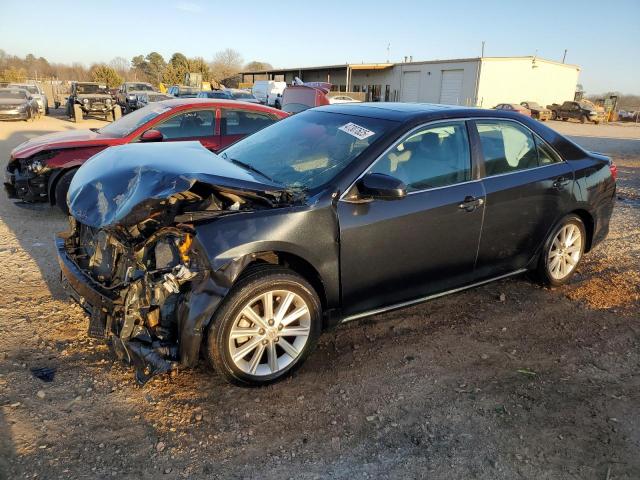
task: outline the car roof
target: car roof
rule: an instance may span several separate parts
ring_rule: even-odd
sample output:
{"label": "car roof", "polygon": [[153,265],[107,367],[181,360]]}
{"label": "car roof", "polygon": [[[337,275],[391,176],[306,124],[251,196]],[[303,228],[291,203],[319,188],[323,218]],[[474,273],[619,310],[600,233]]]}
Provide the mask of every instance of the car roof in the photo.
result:
{"label": "car roof", "polygon": [[250,109],[272,113],[281,111],[274,108],[254,103],[246,102],[236,100],[215,98],[176,98],[164,100],[156,103],[166,106],[170,108],[181,107],[187,108],[193,106],[211,106],[237,108],[240,106],[244,106]]}
{"label": "car roof", "polygon": [[364,103],[332,104],[314,108],[314,111],[322,111],[374,118],[392,120],[401,122],[424,121],[452,118],[490,116],[495,117],[514,118],[512,113],[473,107],[447,105],[427,103],[366,102]]}

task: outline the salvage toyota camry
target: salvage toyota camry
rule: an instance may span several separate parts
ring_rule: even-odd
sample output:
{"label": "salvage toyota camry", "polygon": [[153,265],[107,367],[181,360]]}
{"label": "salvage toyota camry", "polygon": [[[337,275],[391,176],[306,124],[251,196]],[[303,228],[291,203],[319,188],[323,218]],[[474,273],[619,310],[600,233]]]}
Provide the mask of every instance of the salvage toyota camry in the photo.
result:
{"label": "salvage toyota camry", "polygon": [[267,384],[291,372],[310,354],[322,330],[340,323],[408,305],[530,270],[547,286],[563,285],[572,277],[583,255],[606,237],[615,196],[615,165],[604,155],[588,152],[536,121],[508,112],[431,105],[389,104],[333,105],[305,111],[266,128],[214,155],[197,143],[135,144],[113,147],[94,156],[75,175],[69,189],[70,230],[56,237],[60,266],[71,295],[90,313],[89,335],[110,339],[118,356],[134,365],[138,382],[178,367],[195,365],[202,355],[230,381],[243,385]]}

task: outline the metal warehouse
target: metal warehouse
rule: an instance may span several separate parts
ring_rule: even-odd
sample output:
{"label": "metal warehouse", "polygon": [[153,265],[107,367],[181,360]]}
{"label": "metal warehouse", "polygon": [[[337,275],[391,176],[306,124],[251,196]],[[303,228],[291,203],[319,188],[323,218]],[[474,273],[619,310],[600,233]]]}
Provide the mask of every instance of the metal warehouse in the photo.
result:
{"label": "metal warehouse", "polygon": [[519,103],[523,101],[535,101],[543,105],[574,99],[580,68],[575,65],[565,64],[532,56],[518,57],[480,57],[463,59],[424,61],[396,63],[347,64],[313,67],[292,68],[245,72],[241,74],[243,83],[252,83],[258,80],[271,80],[291,82],[296,76],[305,81],[319,81],[332,83],[335,91],[356,93],[362,100],[377,101],[426,102],[459,105],[478,106],[489,108],[499,103]]}

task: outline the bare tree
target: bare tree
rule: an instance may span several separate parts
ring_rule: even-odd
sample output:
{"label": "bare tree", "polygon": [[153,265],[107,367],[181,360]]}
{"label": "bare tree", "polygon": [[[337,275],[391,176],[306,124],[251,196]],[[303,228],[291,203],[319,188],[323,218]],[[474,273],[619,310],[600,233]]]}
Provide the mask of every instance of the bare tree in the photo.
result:
{"label": "bare tree", "polygon": [[121,56],[117,56],[110,61],[108,65],[117,72],[119,76],[125,79],[129,78],[130,71],[131,69],[131,65],[130,61],[125,58]]}
{"label": "bare tree", "polygon": [[254,72],[261,71],[272,70],[273,68],[272,64],[268,63],[269,62],[255,61],[255,60],[246,64],[244,68],[245,71],[256,71]]}
{"label": "bare tree", "polygon": [[214,56],[214,58],[210,66],[211,68],[211,75],[212,79],[218,82],[221,82],[228,78],[229,78],[242,71],[243,59],[239,52],[230,48],[217,52]]}

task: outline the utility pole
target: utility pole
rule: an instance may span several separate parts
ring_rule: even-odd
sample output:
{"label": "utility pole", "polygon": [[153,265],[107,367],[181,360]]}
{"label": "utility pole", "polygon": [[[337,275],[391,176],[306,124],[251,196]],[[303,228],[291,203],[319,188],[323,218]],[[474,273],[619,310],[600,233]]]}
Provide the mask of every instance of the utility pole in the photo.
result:
{"label": "utility pole", "polygon": [[390,43],[388,43],[387,48],[387,58],[386,63],[389,63],[390,53]]}
{"label": "utility pole", "polygon": [[563,65],[565,62],[566,57],[567,53],[568,50],[566,49],[565,48],[562,61]]}
{"label": "utility pole", "polygon": [[482,41],[481,52],[481,58],[485,57],[484,56],[485,48],[485,41]]}

